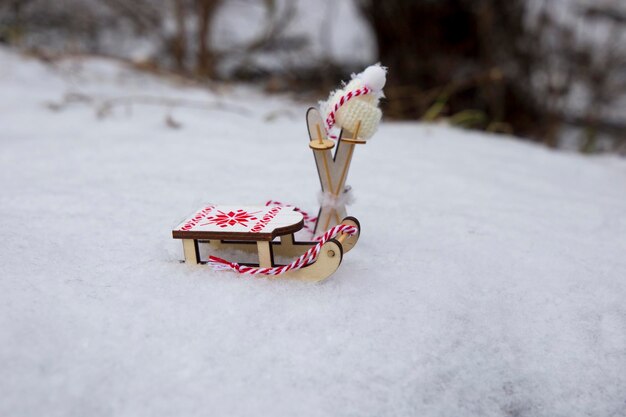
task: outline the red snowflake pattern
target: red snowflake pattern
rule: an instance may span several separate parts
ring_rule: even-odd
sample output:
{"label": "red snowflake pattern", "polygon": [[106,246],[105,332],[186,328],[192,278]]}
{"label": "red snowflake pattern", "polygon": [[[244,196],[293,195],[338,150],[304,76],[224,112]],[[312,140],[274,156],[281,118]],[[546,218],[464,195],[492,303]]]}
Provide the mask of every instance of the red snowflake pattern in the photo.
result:
{"label": "red snowflake pattern", "polygon": [[224,211],[219,210],[217,215],[208,217],[205,219],[209,222],[202,224],[204,225],[211,224],[215,224],[223,228],[236,225],[237,224],[247,227],[249,221],[258,220],[253,214],[259,213],[257,212],[249,213],[244,210],[240,209],[235,211],[230,211],[227,213],[222,212]]}

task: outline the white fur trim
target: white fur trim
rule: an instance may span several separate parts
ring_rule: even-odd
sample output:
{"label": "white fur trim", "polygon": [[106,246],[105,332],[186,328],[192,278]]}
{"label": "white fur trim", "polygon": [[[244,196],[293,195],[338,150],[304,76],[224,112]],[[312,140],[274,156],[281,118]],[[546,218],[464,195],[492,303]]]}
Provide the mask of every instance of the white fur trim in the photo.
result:
{"label": "white fur trim", "polygon": [[320,192],[318,195],[318,199],[319,203],[322,207],[339,208],[347,205],[351,205],[354,201],[353,193],[350,186],[347,186],[344,191],[344,192],[337,196],[328,192]]}

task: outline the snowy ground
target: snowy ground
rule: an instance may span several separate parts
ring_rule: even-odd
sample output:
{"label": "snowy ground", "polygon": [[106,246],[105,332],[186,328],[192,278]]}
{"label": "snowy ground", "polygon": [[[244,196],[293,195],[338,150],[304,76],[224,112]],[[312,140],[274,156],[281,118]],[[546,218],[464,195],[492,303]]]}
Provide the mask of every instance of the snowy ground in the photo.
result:
{"label": "snowy ground", "polygon": [[[625,416],[626,407],[626,161],[611,157],[588,157],[551,151],[504,137],[460,131],[441,126],[385,123],[371,144],[358,148],[349,179],[358,200],[348,211],[362,221],[362,238],[332,278],[320,285],[246,278],[180,264],[181,244],[171,239],[171,227],[203,202],[258,204],[272,198],[315,211],[318,180],[305,132],[304,105],[237,86],[212,93],[137,74],[105,60],[69,61],[50,67],[0,49],[0,376],[0,415],[5,416],[500,416]],[[140,96],[183,99],[190,107],[151,105],[118,106],[101,120],[94,115],[106,97]],[[60,110],[58,104],[69,91],[83,98]],[[177,130],[165,126],[167,114],[182,126]],[[192,108],[203,103],[217,103],[218,107]]]}

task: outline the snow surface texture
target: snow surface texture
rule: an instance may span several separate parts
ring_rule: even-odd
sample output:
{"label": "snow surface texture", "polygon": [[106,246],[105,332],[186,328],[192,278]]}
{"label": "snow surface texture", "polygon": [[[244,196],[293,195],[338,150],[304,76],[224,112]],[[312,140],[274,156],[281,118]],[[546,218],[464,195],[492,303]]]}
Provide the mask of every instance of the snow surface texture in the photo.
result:
{"label": "snow surface texture", "polygon": [[[503,137],[412,123],[383,123],[373,142],[356,149],[349,179],[357,199],[348,211],[363,223],[362,238],[335,275],[321,285],[251,278],[181,264],[181,243],[170,238],[171,227],[204,202],[258,204],[272,198],[315,211],[318,180],[306,135],[303,105],[241,87],[212,93],[151,78],[103,60],[68,61],[51,68],[0,49],[0,276],[0,415],[5,416],[497,416],[625,416],[626,404],[626,162],[613,157],[592,158],[556,152]],[[140,94],[219,104],[210,108],[139,105],[117,107],[99,121],[92,105],[102,99]],[[67,91],[90,97],[59,111],[51,111]],[[181,126],[179,130],[164,127],[166,113]]]}

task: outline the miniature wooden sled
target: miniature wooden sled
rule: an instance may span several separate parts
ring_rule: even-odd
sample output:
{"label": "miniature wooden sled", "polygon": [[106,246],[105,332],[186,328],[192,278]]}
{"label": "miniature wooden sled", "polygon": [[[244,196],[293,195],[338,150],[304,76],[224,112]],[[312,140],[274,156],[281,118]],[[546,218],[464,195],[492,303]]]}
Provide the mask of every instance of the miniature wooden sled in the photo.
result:
{"label": "miniature wooden sled", "polygon": [[[278,206],[249,206],[245,207],[209,205],[199,210],[176,227],[172,232],[173,238],[182,240],[185,260],[186,264],[203,264],[208,262],[200,257],[199,243],[208,243],[213,249],[240,250],[247,252],[258,252],[259,264],[239,264],[263,268],[279,267],[274,263],[274,256],[289,257],[300,257],[319,242],[297,242],[293,235],[304,227],[304,217],[292,207]],[[340,224],[354,226],[359,230],[353,235],[342,234],[336,239],[331,239],[324,243],[316,260],[312,263],[299,269],[289,270],[279,275],[267,275],[267,277],[291,278],[308,281],[320,281],[327,278],[338,269],[344,254],[350,251],[357,243],[360,231],[359,221],[354,218],[346,216]]]}

